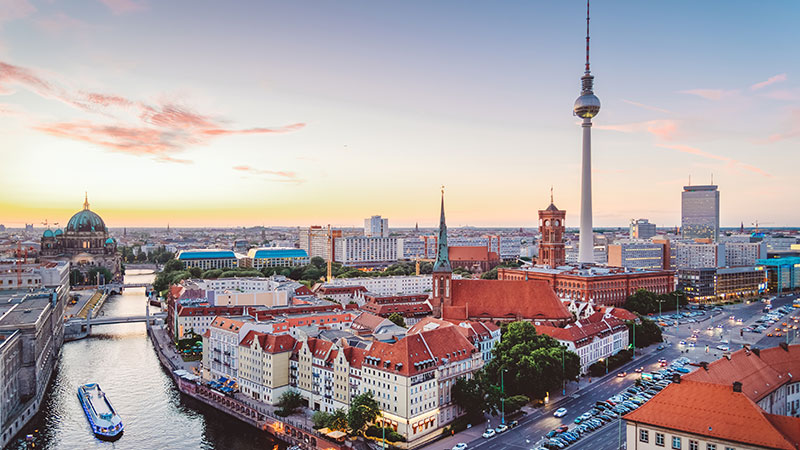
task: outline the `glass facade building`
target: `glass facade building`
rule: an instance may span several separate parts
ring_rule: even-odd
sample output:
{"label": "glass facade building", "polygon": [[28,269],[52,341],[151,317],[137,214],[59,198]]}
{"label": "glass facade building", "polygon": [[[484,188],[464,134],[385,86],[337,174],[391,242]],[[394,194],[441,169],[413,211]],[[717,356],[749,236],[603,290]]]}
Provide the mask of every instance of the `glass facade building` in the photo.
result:
{"label": "glass facade building", "polygon": [[683,186],[682,199],[681,237],[685,239],[710,239],[714,242],[718,241],[719,231],[719,192],[716,185],[699,185],[697,186]]}

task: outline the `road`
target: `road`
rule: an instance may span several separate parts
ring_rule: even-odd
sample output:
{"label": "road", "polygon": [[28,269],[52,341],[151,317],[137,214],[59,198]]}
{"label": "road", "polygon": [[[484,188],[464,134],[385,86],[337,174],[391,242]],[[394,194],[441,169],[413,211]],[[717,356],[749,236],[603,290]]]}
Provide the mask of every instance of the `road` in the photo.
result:
{"label": "road", "polygon": [[[763,303],[758,302],[724,307],[722,313],[707,314],[697,323],[684,324],[664,330],[664,338],[668,342],[665,350],[651,351],[642,356],[637,355],[635,359],[617,370],[630,373],[624,377],[611,376],[598,380],[570,396],[541,408],[519,420],[520,425],[491,439],[477,438],[468,443],[468,448],[485,450],[506,449],[532,449],[547,432],[562,424],[572,425],[575,418],[587,411],[599,400],[604,400],[633,385],[640,375],[632,372],[638,367],[644,367],[644,371],[658,371],[658,359],[663,358],[671,361],[685,355],[693,362],[712,361],[722,356],[722,352],[715,348],[723,340],[730,341],[731,350],[737,350],[742,342],[757,344],[762,348],[778,345],[784,338],[769,338],[764,334],[746,333],[740,338],[739,330],[757,320],[762,314]],[[609,423],[569,446],[567,450],[611,450],[625,444],[625,423],[618,420]],[[434,449],[449,448],[460,440],[458,435],[428,446]],[[695,348],[681,345],[679,341],[689,339],[693,329],[700,329]],[[773,310],[791,303],[795,296],[776,299],[773,303]],[[553,412],[560,407],[568,408],[568,414],[561,419],[553,417]],[[744,319],[741,325],[730,319],[731,315]],[[791,315],[797,315],[800,311],[796,310]],[[706,344],[710,349],[706,353]],[[721,323],[724,328],[717,328]],[[706,329],[713,326],[713,330]]]}

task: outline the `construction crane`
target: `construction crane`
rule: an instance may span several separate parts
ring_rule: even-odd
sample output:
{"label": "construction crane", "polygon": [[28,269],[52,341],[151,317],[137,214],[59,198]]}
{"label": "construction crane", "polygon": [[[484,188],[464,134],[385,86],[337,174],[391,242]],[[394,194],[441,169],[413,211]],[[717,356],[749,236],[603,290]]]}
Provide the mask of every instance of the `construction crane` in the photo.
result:
{"label": "construction crane", "polygon": [[416,255],[415,260],[416,261],[415,265],[416,271],[416,275],[419,276],[420,274],[420,262],[434,262],[434,259],[428,258],[421,258],[420,255]]}
{"label": "construction crane", "polygon": [[332,276],[332,266],[333,254],[332,249],[333,247],[332,242],[331,227],[328,223],[327,232],[327,265],[326,282],[331,282],[333,277]]}
{"label": "construction crane", "polygon": [[750,224],[754,226],[755,226],[755,234],[758,234],[759,232],[759,225],[763,225],[772,224],[772,222],[760,222],[756,219],[754,223]]}

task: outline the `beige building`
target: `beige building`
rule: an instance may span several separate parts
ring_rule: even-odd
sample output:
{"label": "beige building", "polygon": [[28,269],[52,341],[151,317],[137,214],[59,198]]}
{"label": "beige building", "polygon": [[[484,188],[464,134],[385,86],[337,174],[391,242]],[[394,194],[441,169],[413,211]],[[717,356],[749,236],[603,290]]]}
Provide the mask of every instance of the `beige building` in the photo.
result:
{"label": "beige building", "polygon": [[627,450],[724,450],[769,449],[797,450],[800,445],[800,418],[768,414],[742,392],[742,384],[737,382],[733,386],[678,379],[638,409],[624,416],[626,423]]}
{"label": "beige building", "polygon": [[238,381],[241,392],[255,399],[272,405],[277,401],[281,394],[289,389],[289,362],[296,343],[295,339],[288,335],[278,335],[249,331],[239,344],[238,369]]}

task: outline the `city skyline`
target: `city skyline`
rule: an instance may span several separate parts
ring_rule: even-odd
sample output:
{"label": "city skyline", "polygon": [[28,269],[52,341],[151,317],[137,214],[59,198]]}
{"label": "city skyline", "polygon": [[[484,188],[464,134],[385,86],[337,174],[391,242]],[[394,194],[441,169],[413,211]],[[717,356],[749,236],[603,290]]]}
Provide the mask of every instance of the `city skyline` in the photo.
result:
{"label": "city skyline", "polygon": [[[112,226],[202,226],[339,224],[357,226],[365,217],[381,213],[394,227],[435,226],[436,190],[441,183],[448,187],[448,214],[453,225],[535,227],[537,211],[547,205],[550,185],[571,229],[579,219],[580,123],[570,112],[583,55],[584,2],[457,9],[455,3],[382,7],[365,3],[239,7],[201,4],[187,17],[179,6],[121,0],[79,4],[7,0],[0,19],[0,128],[4,135],[0,224],[63,222],[80,208],[86,190],[92,205]],[[594,125],[594,227],[626,226],[632,218],[645,217],[662,227],[680,224],[680,192],[691,176],[694,184],[706,184],[712,177],[720,187],[720,226],[730,227],[758,221],[768,226],[797,224],[800,213],[783,205],[800,201],[800,193],[790,189],[799,131],[800,87],[795,80],[799,63],[792,58],[791,11],[800,7],[788,1],[756,6],[732,1],[723,8],[676,1],[669,10],[635,2],[592,5],[593,68],[603,100],[603,114]]]}

